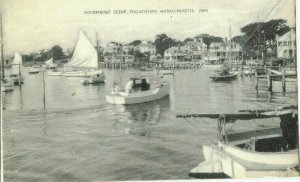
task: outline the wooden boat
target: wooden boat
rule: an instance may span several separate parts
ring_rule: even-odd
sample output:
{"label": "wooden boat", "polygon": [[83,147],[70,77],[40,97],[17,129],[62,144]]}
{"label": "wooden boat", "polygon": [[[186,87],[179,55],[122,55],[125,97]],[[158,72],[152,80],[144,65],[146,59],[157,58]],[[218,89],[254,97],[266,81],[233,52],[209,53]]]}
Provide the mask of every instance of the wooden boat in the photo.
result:
{"label": "wooden boat", "polygon": [[12,65],[11,70],[12,68],[12,73],[13,74],[9,75],[10,80],[15,84],[20,84],[24,83],[24,75],[23,77],[21,73],[22,63],[22,57],[17,53],[15,53],[14,59],[11,65]]}
{"label": "wooden boat", "polygon": [[[199,114],[179,115],[176,117],[186,118],[205,117],[218,120],[219,140],[218,144],[208,145],[203,145],[203,152],[205,161],[201,163],[190,171],[189,176],[197,178],[216,178],[220,177],[243,178],[268,177],[268,176],[277,177],[299,176],[298,140],[298,115],[297,108],[291,107],[287,109],[274,111],[258,111],[250,113],[224,114]],[[256,122],[263,118],[271,118],[274,117],[280,117],[280,127],[276,128],[276,127],[266,129],[230,134],[227,133],[226,126],[229,123],[236,122],[236,120],[251,120],[256,119]]]}
{"label": "wooden boat", "polygon": [[104,71],[94,71],[96,72],[89,73],[89,77],[81,82],[84,84],[93,84],[104,83],[105,81],[105,76],[103,72]]}
{"label": "wooden boat", "polygon": [[13,74],[9,75],[9,79],[13,82],[11,83],[18,84],[23,84],[24,82],[24,76],[17,74]]}
{"label": "wooden boat", "polygon": [[132,78],[128,81],[124,90],[120,90],[117,84],[115,84],[113,89],[111,93],[108,95],[106,95],[106,99],[108,103],[115,104],[134,104],[148,102],[155,100],[157,100],[165,97],[169,95],[169,84],[164,80],[162,76],[156,76],[152,77],[146,76],[142,76],[140,77],[134,77]]}
{"label": "wooden boat", "polygon": [[217,73],[210,77],[213,81],[230,81],[236,79],[238,74],[237,72],[233,72],[225,70],[221,70],[223,71],[218,71]]}
{"label": "wooden boat", "polygon": [[35,66],[31,67],[31,69],[29,70],[29,74],[37,74],[41,71],[40,70],[39,66]]}
{"label": "wooden boat", "polygon": [[65,69],[63,75],[67,77],[89,77],[93,73],[91,72],[99,71],[98,54],[95,48],[87,37],[80,31],[76,46],[74,52],[70,61],[64,65]]}

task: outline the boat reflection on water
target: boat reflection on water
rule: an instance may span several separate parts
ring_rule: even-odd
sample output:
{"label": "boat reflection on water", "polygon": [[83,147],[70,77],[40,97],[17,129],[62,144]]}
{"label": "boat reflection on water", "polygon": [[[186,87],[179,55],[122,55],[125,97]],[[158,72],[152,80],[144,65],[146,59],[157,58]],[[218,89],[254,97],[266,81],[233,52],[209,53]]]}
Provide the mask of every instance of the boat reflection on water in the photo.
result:
{"label": "boat reflection on water", "polygon": [[113,124],[113,132],[115,132],[133,135],[145,136],[149,137],[152,133],[154,126],[159,124],[160,118],[165,111],[167,113],[170,108],[170,100],[168,96],[161,99],[154,101],[145,103],[129,105],[117,105],[114,109],[113,120],[115,121]]}

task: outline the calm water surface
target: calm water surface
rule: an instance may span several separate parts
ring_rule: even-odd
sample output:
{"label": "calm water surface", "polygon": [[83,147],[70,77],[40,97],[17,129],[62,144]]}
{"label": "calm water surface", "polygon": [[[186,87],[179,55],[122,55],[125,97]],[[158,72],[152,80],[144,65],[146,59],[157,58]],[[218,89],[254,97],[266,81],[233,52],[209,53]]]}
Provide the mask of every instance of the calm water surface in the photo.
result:
{"label": "calm water surface", "polygon": [[[27,75],[29,68],[24,68],[25,84],[20,88],[16,86],[14,91],[10,93],[3,93],[4,167],[4,177],[6,181],[85,181],[108,180],[146,180],[169,179],[187,179],[189,171],[203,160],[202,151],[202,145],[216,142],[216,124],[214,120],[204,119],[190,120],[176,119],[176,114],[185,113],[217,113],[236,112],[241,109],[256,109],[272,108],[284,105],[296,104],[297,90],[295,83],[287,83],[287,92],[285,96],[281,95],[281,82],[274,82],[274,92],[271,96],[263,87],[260,92],[256,94],[254,78],[246,77],[239,77],[235,81],[218,83],[210,81],[209,76],[213,74],[213,70],[203,68],[198,70],[181,70],[175,71],[175,77],[165,76],[171,85],[170,96],[154,102],[125,106],[108,104],[105,100],[105,93],[109,93],[113,80],[125,81],[134,71],[126,71],[122,73],[105,70],[107,80],[106,84],[83,86],[80,82],[81,78],[49,77],[45,74],[45,84],[46,102],[44,111],[43,96],[43,78],[42,73],[35,75]],[[245,127],[257,127],[253,123]]]}

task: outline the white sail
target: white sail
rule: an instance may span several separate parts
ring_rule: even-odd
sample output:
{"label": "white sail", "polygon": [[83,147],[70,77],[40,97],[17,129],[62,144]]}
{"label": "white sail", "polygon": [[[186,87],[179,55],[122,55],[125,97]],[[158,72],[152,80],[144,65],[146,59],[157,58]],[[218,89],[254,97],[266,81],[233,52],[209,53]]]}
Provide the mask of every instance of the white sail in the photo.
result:
{"label": "white sail", "polygon": [[17,53],[15,53],[14,59],[12,63],[12,65],[22,65],[22,57]]}
{"label": "white sail", "polygon": [[46,67],[47,66],[49,66],[53,64],[53,58],[50,59],[45,62]]}
{"label": "white sail", "polygon": [[70,67],[93,68],[98,68],[98,57],[97,52],[92,44],[84,34],[80,31],[78,39],[73,55],[71,59],[65,66]]}

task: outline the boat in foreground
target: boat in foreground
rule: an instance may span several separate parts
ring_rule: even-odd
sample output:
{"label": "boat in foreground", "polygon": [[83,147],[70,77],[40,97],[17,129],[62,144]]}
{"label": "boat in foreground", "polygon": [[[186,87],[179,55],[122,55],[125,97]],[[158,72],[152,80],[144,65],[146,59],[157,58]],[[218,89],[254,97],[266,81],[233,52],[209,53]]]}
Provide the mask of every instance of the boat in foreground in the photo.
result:
{"label": "boat in foreground", "polygon": [[[225,178],[223,177],[239,178],[274,177],[282,177],[299,176],[298,140],[298,113],[296,107],[290,107],[290,108],[277,111],[254,112],[250,113],[224,114],[201,114],[179,115],[176,117],[187,118],[204,117],[213,119],[217,119],[218,123],[219,136],[219,140],[218,144],[210,145],[203,145],[203,152],[205,161],[200,163],[199,165],[190,171],[189,176],[196,178]],[[255,119],[259,123],[259,119],[268,118],[273,121],[273,117],[280,117],[280,127],[274,127],[266,129],[243,132],[232,134],[227,133],[226,124],[235,122],[237,120],[251,120]]]}
{"label": "boat in foreground", "polygon": [[126,85],[125,90],[119,90],[118,85],[115,84],[112,92],[108,95],[106,95],[106,99],[108,103],[115,104],[134,104],[148,102],[155,100],[157,100],[165,97],[169,95],[169,84],[164,80],[162,76],[158,76],[148,77],[143,76],[139,77],[134,77],[129,80]]}
{"label": "boat in foreground", "polygon": [[228,81],[236,79],[238,74],[237,72],[228,71],[226,70],[221,70],[223,71],[218,71],[217,73],[210,77],[213,81]]}

